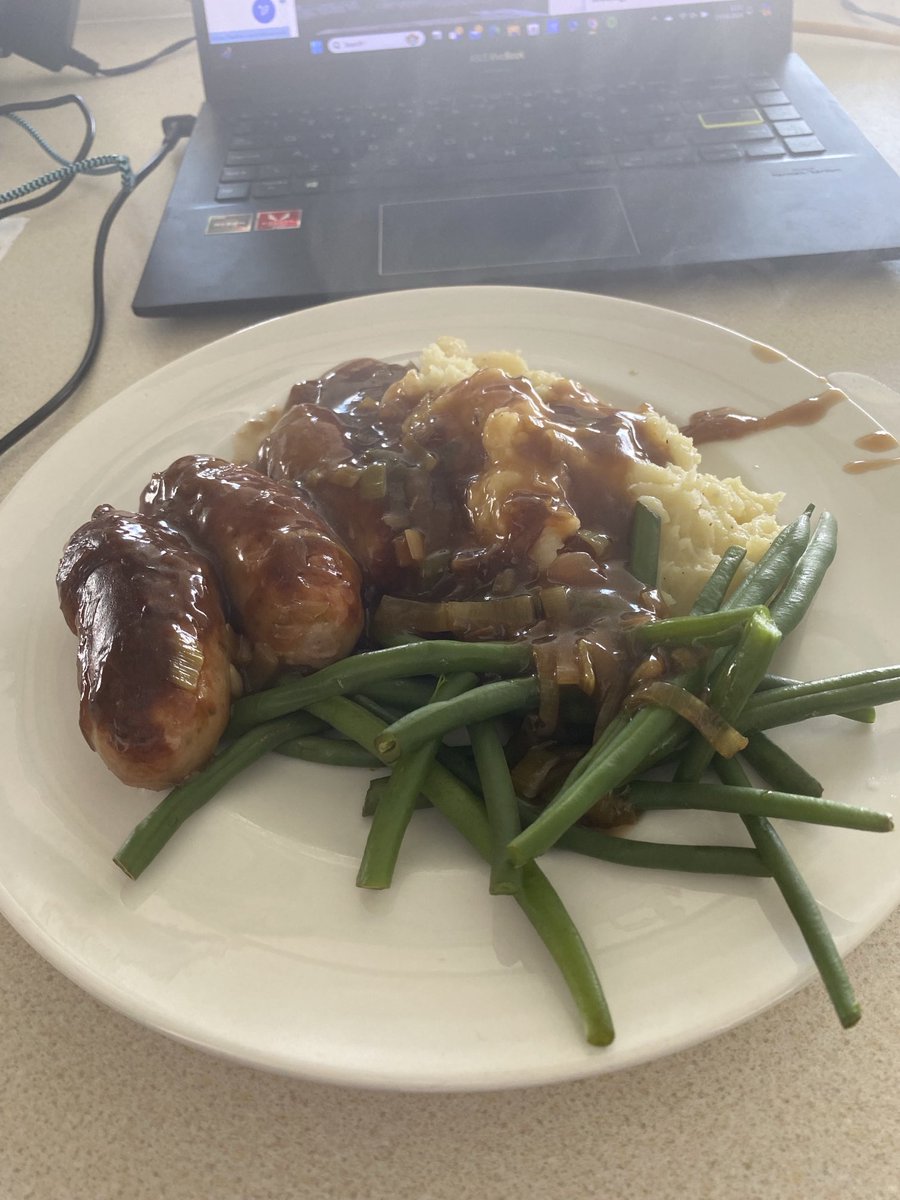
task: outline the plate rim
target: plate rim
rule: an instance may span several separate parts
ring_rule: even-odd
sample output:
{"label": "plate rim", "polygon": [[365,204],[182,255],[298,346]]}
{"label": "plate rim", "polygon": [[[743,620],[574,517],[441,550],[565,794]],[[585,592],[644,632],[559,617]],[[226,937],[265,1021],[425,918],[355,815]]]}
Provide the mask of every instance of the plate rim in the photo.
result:
{"label": "plate rim", "polygon": [[[176,375],[247,335],[263,338],[315,313],[317,318],[326,311],[340,314],[414,294],[424,306],[432,295],[446,299],[449,292],[455,292],[454,301],[464,303],[466,293],[551,295],[580,303],[595,302],[636,315],[638,320],[652,313],[651,319],[684,322],[685,326],[700,327],[712,336],[738,340],[747,345],[765,345],[723,325],[671,309],[630,300],[547,288],[510,288],[499,285],[488,287],[413,290],[376,296],[357,297],[264,320],[220,337],[165,364],[102,403],[69,430],[31,466],[0,503],[0,519],[34,474],[44,469],[102,419],[107,405],[124,404],[147,389],[152,390],[165,384],[170,374]],[[59,971],[96,998],[148,1028],[161,1032],[183,1043],[227,1059],[296,1077],[302,1073],[285,1063],[268,1062],[222,1045],[206,1043],[147,1012],[147,1001],[127,1003],[132,994],[105,977],[95,977],[27,913],[0,878],[0,909],[20,935]],[[439,1091],[507,1088],[564,1081],[629,1068],[712,1038],[770,1007],[801,988],[816,975],[812,966],[800,971],[790,986],[762,1005],[756,1005],[707,1031],[659,1051],[650,1050],[627,1061],[603,1066],[601,1058],[585,1059],[581,1070],[564,1069],[559,1073],[545,1072],[533,1080],[486,1078],[482,1083],[469,1079],[450,1084],[432,1081],[398,1083],[376,1079],[343,1077],[325,1066],[318,1072],[308,1065],[301,1077],[348,1086]],[[774,348],[770,348],[807,379],[828,385],[826,379]],[[893,905],[851,944],[858,944],[889,915]]]}

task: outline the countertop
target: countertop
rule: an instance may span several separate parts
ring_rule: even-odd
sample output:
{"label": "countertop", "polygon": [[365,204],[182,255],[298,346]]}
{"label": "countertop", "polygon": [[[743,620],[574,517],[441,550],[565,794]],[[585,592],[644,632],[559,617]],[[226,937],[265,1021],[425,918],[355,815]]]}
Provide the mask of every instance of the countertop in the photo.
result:
{"label": "countertop", "polygon": [[[100,1005],[49,966],[4,922],[0,922],[0,1193],[3,1200],[289,1200],[294,1197],[381,1200],[505,1200],[524,1193],[554,1200],[582,1197],[877,1200],[900,1195],[900,1042],[895,1025],[900,966],[900,913],[895,913],[848,960],[865,1016],[855,1029],[842,1033],[818,981],[742,1026],[688,1051],[617,1075],[525,1090],[446,1095],[366,1092],[286,1078],[225,1062],[167,1039]],[[900,264],[844,266],[745,267],[699,274],[690,280],[629,282],[619,294],[720,322],[779,349],[820,373],[856,370],[900,389]],[[80,359],[90,324],[90,258],[97,225],[116,185],[109,179],[81,179],[53,204],[34,212],[0,264],[3,294],[1,424],[8,429],[52,393]],[[69,428],[110,397],[163,364],[249,322],[239,317],[140,321],[129,307],[175,168],[170,159],[127,202],[113,229],[107,260],[107,328],[97,363],[69,405],[0,460],[0,497]],[[139,165],[157,148],[162,114],[195,111],[202,96],[195,56],[190,49],[132,76],[105,79],[51,74],[17,60],[0,60],[0,102],[77,90],[98,118],[97,153],[125,152]],[[888,160],[900,170],[900,47],[801,33],[797,47]],[[189,32],[188,20],[166,19],[84,21],[78,46],[104,64],[130,61]],[[0,128],[0,188],[47,169],[39,151],[5,121]],[[69,145],[79,130],[72,117],[48,116],[41,129]],[[847,24],[836,0],[822,0],[808,16]]]}

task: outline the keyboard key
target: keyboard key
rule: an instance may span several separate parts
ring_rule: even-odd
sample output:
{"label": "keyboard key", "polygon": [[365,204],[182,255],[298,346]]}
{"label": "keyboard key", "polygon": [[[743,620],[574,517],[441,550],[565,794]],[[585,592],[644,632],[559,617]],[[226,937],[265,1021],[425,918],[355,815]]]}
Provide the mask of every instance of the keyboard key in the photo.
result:
{"label": "keyboard key", "polygon": [[773,136],[770,127],[764,123],[759,125],[739,126],[729,128],[697,129],[691,132],[691,141],[696,145],[702,146],[720,143],[741,143],[759,140],[768,140]]}
{"label": "keyboard key", "polygon": [[250,181],[255,179],[260,168],[252,166],[246,166],[242,167],[237,166],[233,167],[224,167],[221,172],[220,177],[220,183],[230,183]]}
{"label": "keyboard key", "polygon": [[621,153],[616,156],[618,166],[628,169],[638,167],[642,167],[646,165],[646,151],[635,151],[627,153]]}
{"label": "keyboard key", "polygon": [[790,104],[790,100],[784,92],[780,90],[773,90],[771,91],[758,92],[754,94],[754,99],[757,105],[764,107],[786,105]]}
{"label": "keyboard key", "polygon": [[704,96],[692,98],[683,102],[682,107],[684,111],[694,112],[707,110],[712,111],[739,110],[751,107],[754,103],[752,98],[749,94],[727,91],[711,92]]}
{"label": "keyboard key", "polygon": [[261,133],[253,133],[244,135],[234,136],[231,142],[230,149],[236,151],[267,148],[271,143],[271,139],[267,134]]}
{"label": "keyboard key", "polygon": [[773,138],[767,141],[752,142],[744,146],[744,152],[747,158],[756,159],[781,158],[784,152],[782,145],[777,139]]}
{"label": "keyboard key", "polygon": [[764,124],[762,113],[756,108],[746,108],[744,109],[702,111],[698,113],[698,119],[703,129],[710,129],[749,127]]}
{"label": "keyboard key", "polygon": [[286,179],[275,181],[263,181],[252,184],[251,189],[251,195],[257,199],[265,199],[283,196],[289,194],[294,190],[290,181]]}
{"label": "keyboard key", "polygon": [[766,76],[754,76],[747,80],[747,86],[754,92],[758,91],[762,92],[779,90],[779,85],[776,80]]}
{"label": "keyboard key", "polygon": [[691,164],[697,162],[697,151],[691,146],[653,149],[645,152],[648,160],[647,165],[658,165],[662,166]]}
{"label": "keyboard key", "polygon": [[640,134],[613,134],[610,138],[610,144],[612,149],[626,154],[642,150],[648,149],[650,145],[650,140],[646,135]]}
{"label": "keyboard key", "polygon": [[228,202],[239,201],[247,199],[250,191],[250,184],[246,182],[240,183],[228,183],[220,184],[217,189],[215,199],[220,202]]}
{"label": "keyboard key", "polygon": [[809,135],[813,132],[804,120],[792,120],[776,122],[774,126],[777,133],[783,138],[790,137],[797,137]]}
{"label": "keyboard key", "polygon": [[742,152],[740,147],[734,144],[722,144],[713,146],[703,147],[700,150],[700,156],[705,161],[728,161],[737,160],[742,158]]}
{"label": "keyboard key", "polygon": [[793,105],[785,105],[767,106],[763,111],[766,118],[770,121],[782,121],[800,119],[800,115]]}
{"label": "keyboard key", "polygon": [[799,137],[788,137],[784,139],[785,145],[790,153],[796,155],[806,155],[823,153],[825,148],[816,136],[801,136]]}
{"label": "keyboard key", "polygon": [[244,150],[242,151],[229,151],[226,157],[226,166],[234,166],[257,165],[271,161],[272,155],[271,150]]}
{"label": "keyboard key", "polygon": [[687,145],[687,139],[684,133],[679,130],[671,130],[661,133],[657,133],[652,136],[652,143],[655,148],[666,148],[683,147]]}
{"label": "keyboard key", "polygon": [[615,156],[608,154],[598,154],[580,158],[576,160],[576,164],[577,170],[585,172],[593,172],[610,170],[616,166],[616,161]]}
{"label": "keyboard key", "polygon": [[616,155],[619,166],[625,168],[682,165],[696,162],[696,151],[689,147],[664,149],[652,149]]}

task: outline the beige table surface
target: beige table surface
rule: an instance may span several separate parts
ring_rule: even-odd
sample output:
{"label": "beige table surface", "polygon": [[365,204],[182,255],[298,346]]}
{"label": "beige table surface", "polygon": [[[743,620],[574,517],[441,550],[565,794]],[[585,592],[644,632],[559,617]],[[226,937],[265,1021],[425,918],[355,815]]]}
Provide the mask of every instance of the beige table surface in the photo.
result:
{"label": "beige table surface", "polygon": [[[900,1045],[896,1000],[900,982],[900,914],[894,914],[848,961],[865,1013],[853,1032],[841,1032],[818,983],[725,1036],[657,1063],[597,1080],[510,1092],[444,1095],[369,1093],[278,1077],[227,1063],[168,1040],[101,1006],[51,968],[4,923],[0,921],[0,1199],[278,1200],[296,1197],[446,1200],[598,1197],[634,1200],[789,1198],[876,1200],[900,1195]],[[780,348],[818,371],[859,370],[900,388],[900,265],[740,269],[675,283],[650,280],[627,286],[627,296],[713,319]],[[0,426],[8,428],[54,391],[79,358],[89,329],[89,265],[96,225],[115,187],[110,179],[81,179],[52,205],[35,213],[0,265]],[[0,461],[0,497],[67,428],[127,385],[185,352],[248,323],[233,317],[147,322],[132,317],[129,306],[174,170],[170,160],[124,206],[110,242],[107,272],[108,328],[97,366],[69,406]],[[189,51],[132,77],[102,79],[50,74],[16,60],[0,61],[0,102],[78,90],[87,100],[99,122],[96,152],[126,152],[139,164],[157,147],[161,114],[197,109],[201,91],[195,57]],[[802,34],[798,46],[883,153],[900,169],[900,48]],[[93,21],[89,17],[128,9],[122,0],[84,0],[78,47],[104,64],[131,61],[189,31],[184,18]],[[10,124],[0,121],[0,189],[47,169],[43,157]],[[802,16],[847,23],[835,0],[808,0]],[[48,117],[41,127],[68,145],[79,135],[73,118]],[[135,4],[133,9],[178,11],[175,0],[165,5]]]}

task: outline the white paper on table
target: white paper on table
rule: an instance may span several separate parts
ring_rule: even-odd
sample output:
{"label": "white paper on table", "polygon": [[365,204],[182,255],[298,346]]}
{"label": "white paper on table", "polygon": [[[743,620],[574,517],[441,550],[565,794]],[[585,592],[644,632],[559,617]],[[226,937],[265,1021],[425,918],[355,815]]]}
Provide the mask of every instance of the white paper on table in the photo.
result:
{"label": "white paper on table", "polygon": [[1,261],[14,242],[24,229],[28,219],[22,216],[13,216],[0,220],[0,259]]}

